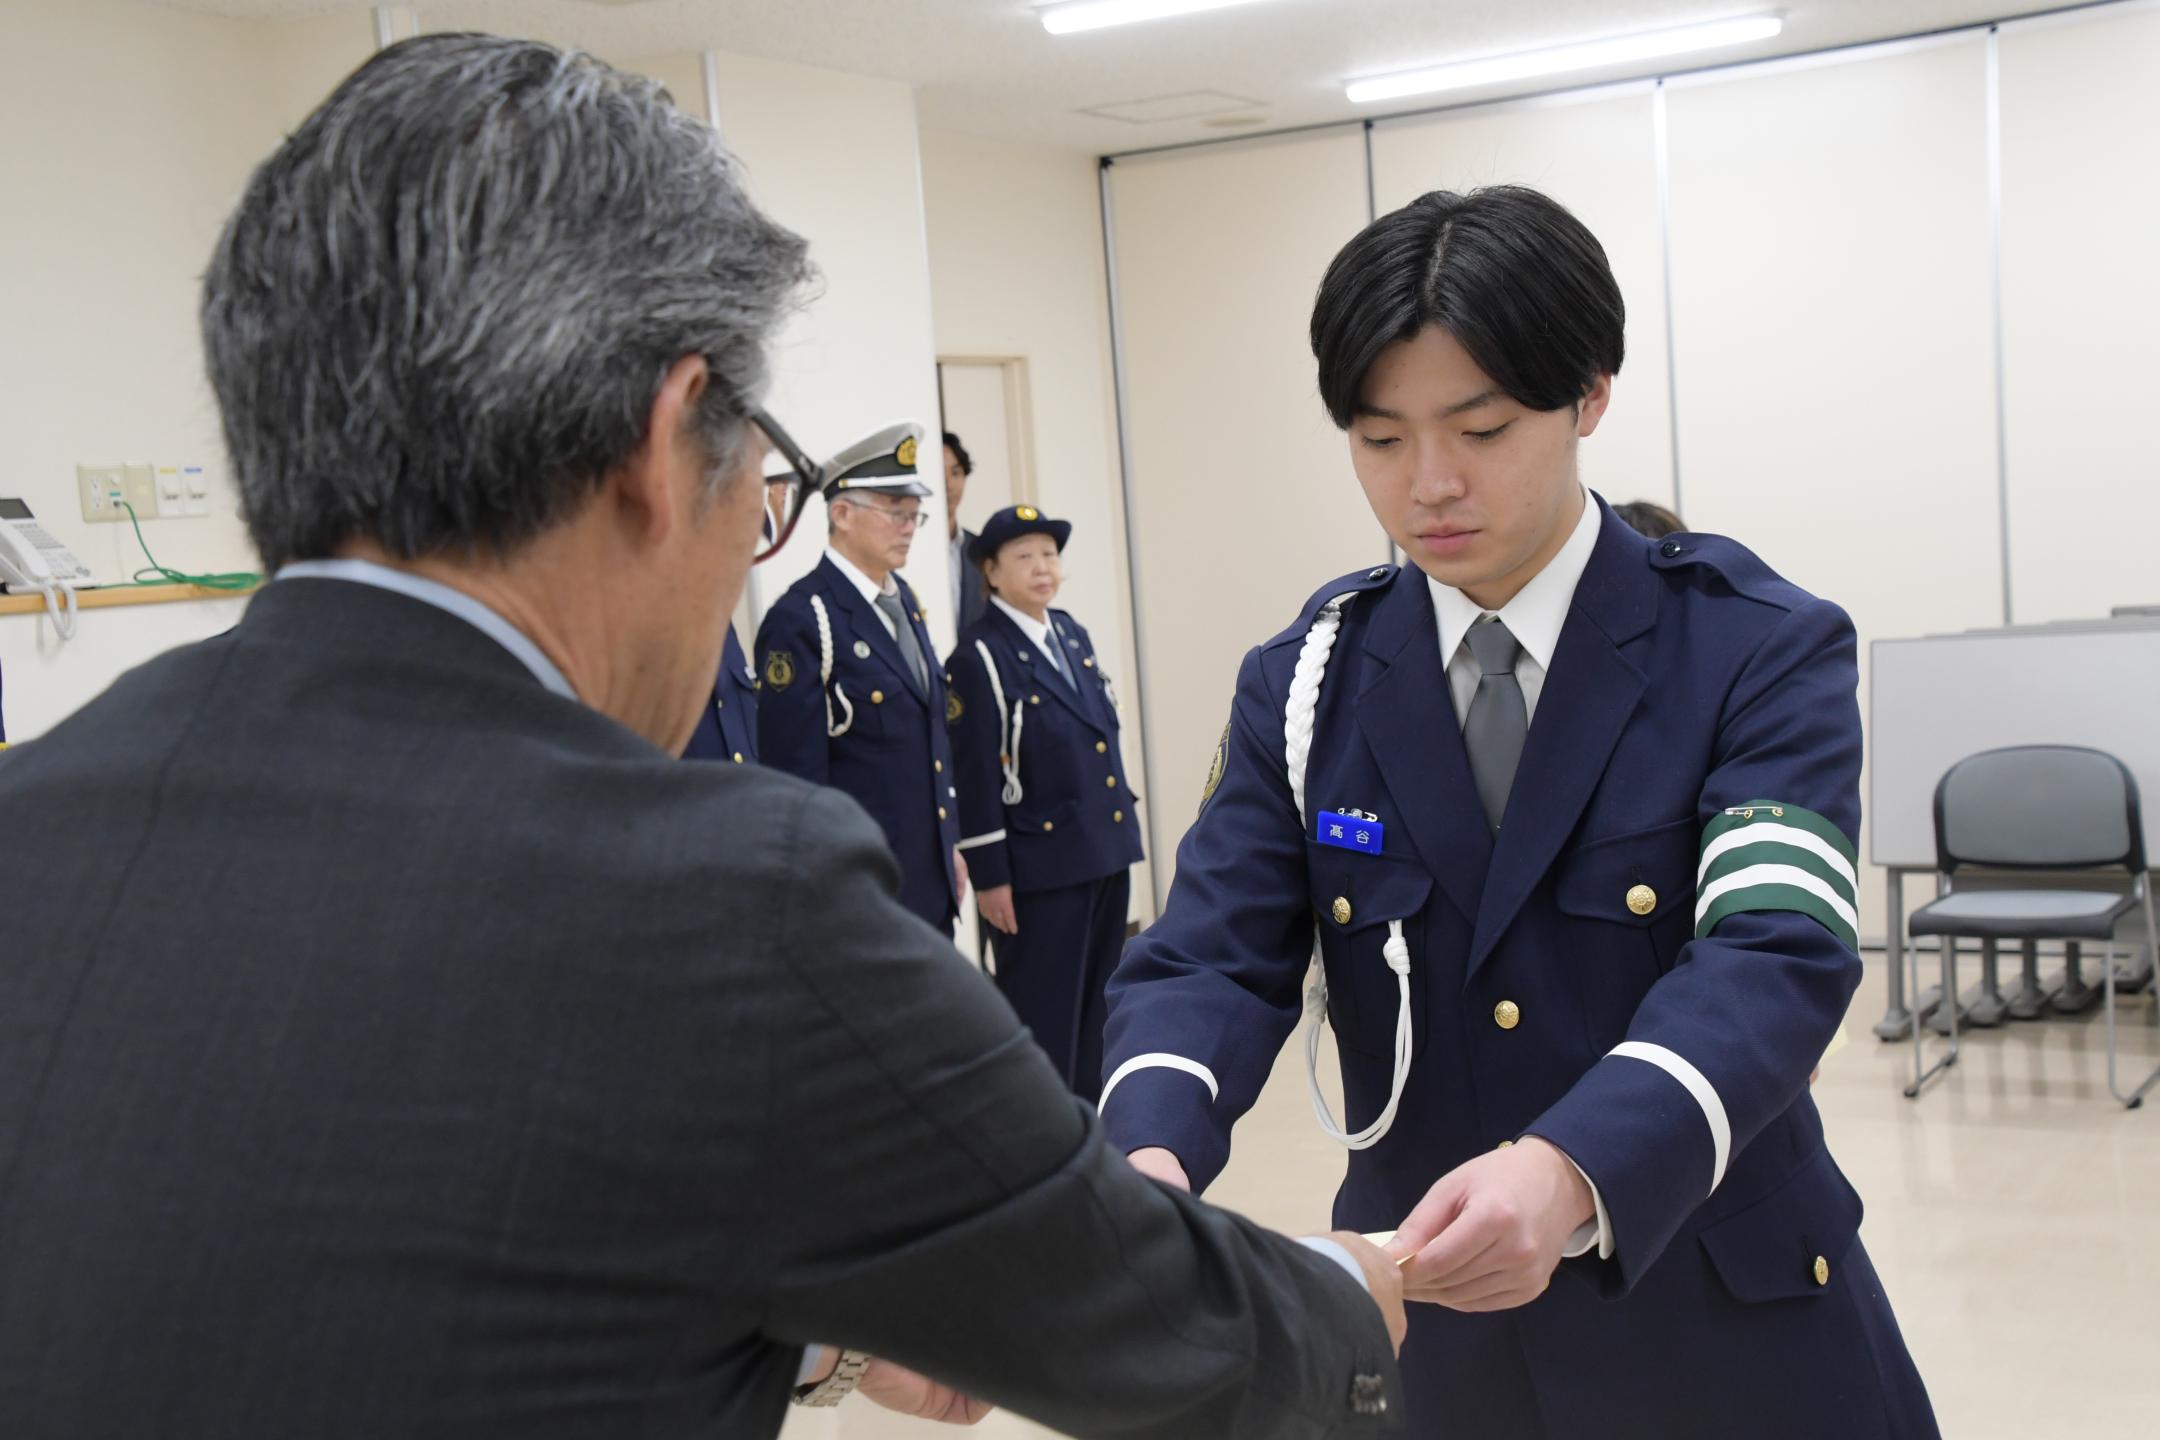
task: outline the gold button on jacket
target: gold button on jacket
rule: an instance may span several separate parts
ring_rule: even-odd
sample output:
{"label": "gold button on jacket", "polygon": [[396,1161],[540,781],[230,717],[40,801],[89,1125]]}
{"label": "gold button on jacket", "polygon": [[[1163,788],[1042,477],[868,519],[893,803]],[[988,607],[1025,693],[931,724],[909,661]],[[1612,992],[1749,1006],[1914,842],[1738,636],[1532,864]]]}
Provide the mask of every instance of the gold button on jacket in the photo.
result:
{"label": "gold button on jacket", "polygon": [[1331,911],[1332,917],[1337,925],[1347,925],[1352,917],[1352,908],[1348,900],[1343,897],[1337,897],[1332,904]]}
{"label": "gold button on jacket", "polygon": [[1628,891],[1626,897],[1626,905],[1631,912],[1638,916],[1647,916],[1657,908],[1658,898],[1655,891],[1648,886],[1638,884]]}
{"label": "gold button on jacket", "polygon": [[1813,1273],[1816,1283],[1820,1286],[1826,1286],[1829,1280],[1830,1268],[1826,1258],[1818,1255],[1813,1262]]}
{"label": "gold button on jacket", "polygon": [[1510,1000],[1503,1000],[1496,1005],[1493,1013],[1496,1024],[1504,1030],[1512,1030],[1518,1026],[1522,1014],[1517,1004]]}

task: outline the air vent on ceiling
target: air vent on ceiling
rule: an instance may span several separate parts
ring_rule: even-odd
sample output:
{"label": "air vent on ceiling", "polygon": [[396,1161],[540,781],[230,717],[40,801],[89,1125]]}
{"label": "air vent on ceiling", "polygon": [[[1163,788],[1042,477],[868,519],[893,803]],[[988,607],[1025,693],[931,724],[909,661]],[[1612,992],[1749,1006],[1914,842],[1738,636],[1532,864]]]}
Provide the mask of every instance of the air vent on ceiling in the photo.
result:
{"label": "air vent on ceiling", "polygon": [[1199,91],[1082,108],[1078,113],[1134,125],[1145,125],[1195,119],[1263,108],[1264,103],[1212,91]]}

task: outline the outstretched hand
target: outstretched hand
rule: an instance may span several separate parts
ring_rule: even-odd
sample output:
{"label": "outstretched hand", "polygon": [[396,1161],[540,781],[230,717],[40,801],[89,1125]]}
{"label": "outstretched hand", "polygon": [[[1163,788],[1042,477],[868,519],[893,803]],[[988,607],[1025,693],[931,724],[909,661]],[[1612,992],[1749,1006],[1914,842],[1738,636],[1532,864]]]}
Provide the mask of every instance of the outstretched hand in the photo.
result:
{"label": "outstretched hand", "polygon": [[1571,1236],[1596,1215],[1590,1186],[1563,1151],[1535,1136],[1457,1166],[1433,1185],[1386,1246],[1387,1253],[1403,1265],[1406,1297],[1470,1313],[1503,1310],[1526,1304],[1544,1292]]}

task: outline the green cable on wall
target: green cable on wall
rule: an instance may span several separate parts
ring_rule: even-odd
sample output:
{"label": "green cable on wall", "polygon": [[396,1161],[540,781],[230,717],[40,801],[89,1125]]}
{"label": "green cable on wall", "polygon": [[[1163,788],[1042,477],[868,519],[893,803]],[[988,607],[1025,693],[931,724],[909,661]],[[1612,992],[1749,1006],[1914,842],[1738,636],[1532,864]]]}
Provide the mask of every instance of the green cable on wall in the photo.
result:
{"label": "green cable on wall", "polygon": [[171,569],[158,562],[150,550],[141,528],[139,519],[131,504],[123,500],[120,505],[127,513],[149,565],[136,572],[130,583],[137,585],[169,583],[185,584],[207,589],[241,591],[253,589],[262,584],[264,576],[252,571],[192,574]]}

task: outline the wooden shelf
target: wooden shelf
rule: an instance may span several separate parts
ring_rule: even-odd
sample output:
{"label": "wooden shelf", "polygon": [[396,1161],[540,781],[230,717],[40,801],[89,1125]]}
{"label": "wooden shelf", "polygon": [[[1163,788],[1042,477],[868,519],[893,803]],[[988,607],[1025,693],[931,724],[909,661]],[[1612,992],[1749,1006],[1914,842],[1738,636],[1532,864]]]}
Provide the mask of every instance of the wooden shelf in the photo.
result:
{"label": "wooden shelf", "polygon": [[[80,610],[214,599],[244,598],[254,590],[221,590],[183,584],[159,584],[155,585],[107,587],[77,591],[76,599]],[[41,594],[0,595],[0,615],[42,613],[46,608],[45,598]]]}

